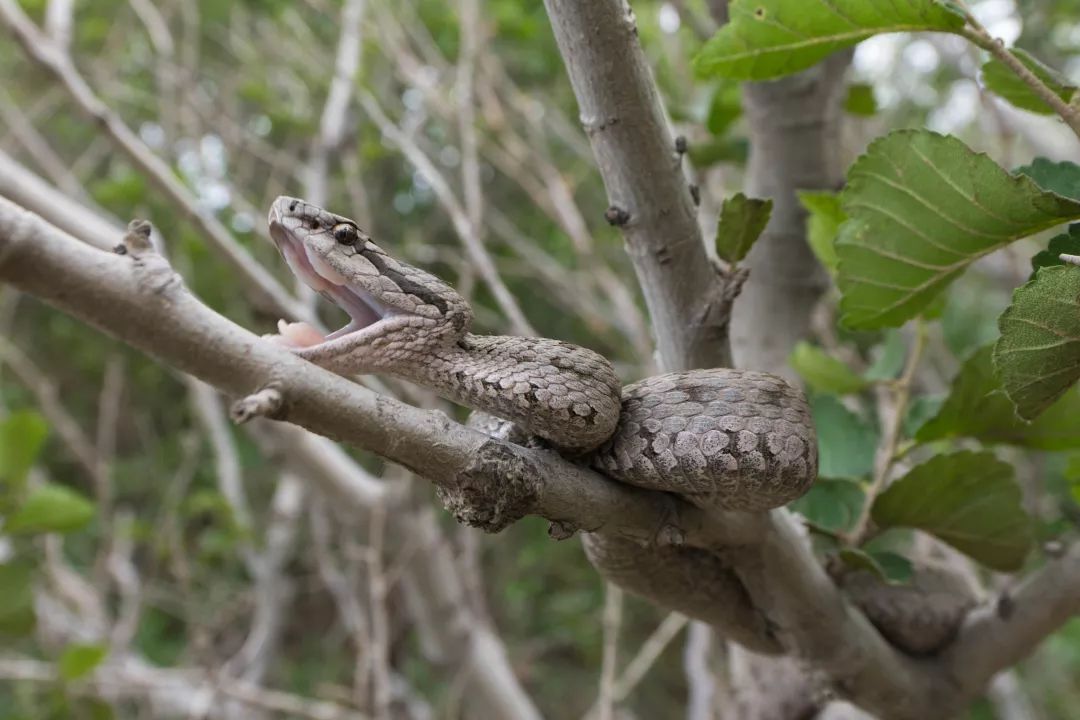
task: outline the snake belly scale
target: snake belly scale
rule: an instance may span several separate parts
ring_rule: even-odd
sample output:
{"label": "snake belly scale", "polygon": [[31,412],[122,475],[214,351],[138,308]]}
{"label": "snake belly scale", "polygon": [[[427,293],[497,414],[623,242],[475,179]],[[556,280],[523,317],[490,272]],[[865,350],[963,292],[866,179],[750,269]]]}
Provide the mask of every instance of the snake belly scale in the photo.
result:
{"label": "snake belly scale", "polygon": [[273,204],[269,216],[271,235],[294,274],[350,314],[350,323],[327,336],[306,325],[280,323],[278,340],[300,356],[340,374],[383,373],[420,384],[453,401],[516,424],[523,432],[539,437],[571,459],[588,464],[610,478],[641,487],[676,493],[699,505],[757,512],[782,505],[804,494],[817,476],[817,445],[810,412],[802,393],[777,376],[748,370],[708,369],[652,376],[622,389],[610,363],[597,353],[569,343],[544,338],[472,335],[472,311],[465,299],[438,277],[388,255],[351,220],[295,198],[280,197]]}

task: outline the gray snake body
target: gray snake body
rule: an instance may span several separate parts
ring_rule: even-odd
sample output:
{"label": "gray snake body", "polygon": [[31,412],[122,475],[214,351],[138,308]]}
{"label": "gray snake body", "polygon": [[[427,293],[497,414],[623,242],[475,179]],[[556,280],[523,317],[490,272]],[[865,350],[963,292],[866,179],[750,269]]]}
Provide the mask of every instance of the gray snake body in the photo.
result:
{"label": "gray snake body", "polygon": [[[282,324],[278,341],[289,345],[294,353],[341,374],[384,373],[415,382],[476,411],[468,424],[513,442],[536,436],[573,461],[586,464],[613,480],[679,496],[701,507],[760,512],[788,503],[808,490],[817,473],[817,444],[810,412],[803,394],[777,376],[748,370],[708,369],[651,376],[622,389],[609,361],[588,349],[553,339],[471,335],[472,311],[465,299],[438,277],[388,256],[348,219],[294,198],[277,198],[270,212],[271,234],[294,273],[349,313],[350,324],[327,336],[304,324]],[[760,653],[783,653],[776,626],[760,613],[722,552],[678,545],[646,544],[600,530],[583,535],[587,557],[608,580],[662,605],[713,625],[728,637]],[[915,654],[934,652],[952,637],[973,599],[933,573],[918,571],[912,589],[841,574],[840,581],[853,600],[895,645]]]}
{"label": "gray snake body", "polygon": [[[282,323],[276,340],[289,346],[295,354],[341,374],[385,373],[428,387],[446,398],[508,422],[469,422],[506,438],[511,426],[543,440],[573,461],[589,465],[613,480],[678,495],[699,506],[751,511],[772,509],[799,497],[813,484],[817,469],[817,444],[809,409],[802,393],[777,376],[747,370],[709,369],[652,376],[622,389],[608,360],[585,348],[551,339],[470,334],[472,311],[465,299],[438,277],[388,256],[350,220],[294,198],[277,198],[270,211],[270,233],[294,273],[349,313],[350,324],[326,336],[307,325]],[[753,607],[740,581],[720,556],[696,548],[643,546],[624,538],[591,532],[584,537],[588,558],[609,580],[663,605],[717,626],[728,636],[761,653],[782,651],[767,623]]]}
{"label": "gray snake body", "polygon": [[271,234],[293,272],[351,314],[348,326],[325,337],[308,327],[283,326],[283,340],[299,355],[342,374],[387,373],[429,387],[448,399],[511,422],[615,480],[651,489],[677,493],[700,505],[758,511],[785,504],[804,493],[816,477],[817,447],[810,412],[802,393],[777,376],[748,370],[710,369],[657,375],[622,388],[609,362],[597,353],[570,343],[543,338],[474,335],[468,331],[473,317],[469,305],[452,287],[431,274],[390,257],[348,219],[299,200],[283,197],[274,202],[270,215]]}

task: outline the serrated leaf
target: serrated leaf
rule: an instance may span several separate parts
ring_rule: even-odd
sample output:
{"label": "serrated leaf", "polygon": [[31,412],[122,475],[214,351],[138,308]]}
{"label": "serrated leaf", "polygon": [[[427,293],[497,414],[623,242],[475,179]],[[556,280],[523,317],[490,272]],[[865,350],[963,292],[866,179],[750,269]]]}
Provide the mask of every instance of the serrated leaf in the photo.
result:
{"label": "serrated leaf", "polygon": [[915,467],[876,498],[870,515],[878,528],[907,527],[919,529],[931,534],[988,567],[1002,571],[1013,571],[1020,567],[1031,547],[1033,539],[1031,522],[1021,506],[1021,492],[1013,477],[1013,468],[990,454],[964,451],[947,455],[939,455]]}
{"label": "serrated leaf", "polygon": [[723,82],[715,90],[710,102],[705,124],[710,133],[716,136],[722,136],[742,114],[741,93],[741,86],[737,83]]}
{"label": "serrated leaf", "polygon": [[0,603],[0,635],[11,637],[23,637],[34,630],[35,620],[33,601],[33,586],[34,568],[28,563],[16,561],[0,565]]}
{"label": "serrated leaf", "polygon": [[834,245],[840,226],[847,218],[841,206],[838,193],[822,191],[798,191],[797,194],[801,204],[809,213],[807,224],[807,240],[816,257],[831,275],[835,275],[838,262]]}
{"label": "serrated leaf", "polygon": [[957,139],[922,130],[899,130],[875,141],[849,170],[847,185],[840,198],[850,218],[841,229],[836,245],[839,262],[837,281],[841,291],[842,323],[851,328],[897,327],[927,307],[939,292],[977,259],[1016,240],[1080,217],[1080,203],[1040,189],[1028,176],[1012,176],[984,154],[974,152]]}
{"label": "serrated leaf", "polygon": [[804,516],[812,525],[833,533],[839,533],[851,530],[865,501],[865,494],[860,484],[852,480],[819,477],[809,491],[788,507]]}
{"label": "serrated leaf", "polygon": [[[1056,112],[1022,80],[1002,62],[995,58],[982,65],[982,77],[984,86],[1016,107],[1040,114],[1050,115]],[[1068,103],[1077,88],[1062,74],[1044,64],[1029,53],[1019,48],[1014,48],[1010,51],[1056,95]]]}
{"label": "serrated leaf", "polygon": [[1005,392],[1015,405],[1017,414],[1028,421],[1035,418],[1071,388],[1080,377],[1080,267],[1068,265],[1039,269],[1035,278],[1015,291],[1012,305],[1000,316],[999,325],[1002,334],[994,348],[993,361]]}
{"label": "serrated leaf", "polygon": [[1060,259],[1060,254],[1080,255],[1080,223],[1070,224],[1068,231],[1054,237],[1049,241],[1047,249],[1038,253],[1032,257],[1033,272],[1042,267],[1060,266],[1066,264]]}
{"label": "serrated leaf", "polygon": [[839,559],[848,567],[854,570],[867,570],[883,581],[892,584],[901,584],[907,582],[913,576],[913,566],[908,559],[896,553],[886,551],[870,552],[854,548],[844,548],[838,554]]}
{"label": "serrated leaf", "polygon": [[1043,189],[1065,197],[1080,200],[1080,165],[1069,161],[1054,162],[1044,157],[1038,157],[1030,164],[1017,168],[1015,174],[1027,175]]}
{"label": "serrated leaf", "polygon": [[878,439],[878,430],[845,408],[834,396],[818,395],[811,398],[811,409],[817,431],[819,450],[819,477],[856,479],[868,475],[873,468],[874,454]]}
{"label": "serrated leaf", "polygon": [[0,422],[0,483],[6,482],[16,486],[21,486],[29,469],[37,459],[48,433],[48,424],[40,414],[30,411],[19,411],[11,414]]}
{"label": "serrated leaf", "polygon": [[772,199],[749,198],[741,192],[736,195],[723,201],[716,237],[716,248],[718,256],[729,263],[736,263],[743,259],[762,232],[768,222],[772,206]]}
{"label": "serrated leaf", "polygon": [[58,667],[61,678],[68,681],[73,681],[88,675],[104,661],[110,651],[106,646],[98,644],[73,644],[66,647],[58,662]]}
{"label": "serrated leaf", "polygon": [[703,76],[723,76],[745,80],[759,80],[790,74],[809,67],[837,50],[852,46],[876,34],[893,32],[936,31],[958,32],[965,23],[962,15],[933,0],[907,0],[901,3],[867,2],[863,0],[733,0],[729,6],[729,21],[704,46],[694,62],[695,70]]}
{"label": "serrated leaf", "polygon": [[1045,450],[1066,450],[1080,447],[1080,393],[1075,390],[1069,392],[1034,421],[1027,424],[1016,416],[1013,404],[1003,392],[991,362],[993,346],[987,346],[975,352],[961,367],[951,386],[948,397],[938,413],[918,429],[915,438],[922,443],[951,438],[970,437],[988,444],[1006,444]]}
{"label": "serrated leaf", "polygon": [[802,340],[795,347],[789,359],[791,367],[816,391],[841,395],[860,391],[867,385],[866,381],[841,361],[830,356],[821,349]]}
{"label": "serrated leaf", "polygon": [[50,483],[45,483],[33,489],[21,506],[8,518],[3,527],[4,531],[13,534],[29,534],[47,532],[72,532],[85,526],[94,516],[95,508],[91,502],[76,492],[64,486]]}
{"label": "serrated leaf", "polygon": [[847,95],[844,102],[844,110],[850,114],[865,117],[873,116],[878,109],[872,86],[867,84],[859,83],[849,85]]}

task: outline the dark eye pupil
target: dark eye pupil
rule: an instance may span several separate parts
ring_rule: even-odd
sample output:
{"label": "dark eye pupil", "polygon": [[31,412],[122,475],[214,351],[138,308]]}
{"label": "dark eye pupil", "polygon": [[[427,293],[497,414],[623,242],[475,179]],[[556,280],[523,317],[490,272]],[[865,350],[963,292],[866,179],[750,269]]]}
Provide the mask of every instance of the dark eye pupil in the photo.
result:
{"label": "dark eye pupil", "polygon": [[356,242],[357,236],[356,230],[352,226],[343,224],[337,226],[334,230],[334,236],[336,241],[343,244],[350,245]]}

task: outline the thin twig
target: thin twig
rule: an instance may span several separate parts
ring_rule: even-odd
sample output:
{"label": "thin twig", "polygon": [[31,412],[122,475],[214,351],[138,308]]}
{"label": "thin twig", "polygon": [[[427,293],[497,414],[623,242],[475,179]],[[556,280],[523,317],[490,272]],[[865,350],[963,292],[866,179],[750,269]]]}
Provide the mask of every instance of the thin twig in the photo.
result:
{"label": "thin twig", "polygon": [[992,36],[988,31],[961,2],[967,23],[961,32],[963,36],[998,59],[1058,114],[1080,139],[1080,109],[1067,103],[1040,79],[1012,52],[1005,46],[1003,41]]}
{"label": "thin twig", "polygon": [[614,705],[616,701],[615,684],[617,661],[618,638],[622,623],[623,591],[613,583],[607,582],[606,587],[605,600],[602,617],[603,637],[603,650],[599,694],[596,703],[598,720],[611,720],[614,716]]}
{"label": "thin twig", "polygon": [[909,401],[912,382],[926,345],[927,333],[924,321],[919,317],[914,326],[915,336],[902,374],[897,380],[879,388],[878,401],[883,427],[881,442],[876,453],[873,479],[865,494],[865,499],[856,522],[846,537],[850,545],[859,546],[865,538],[870,522],[870,514],[875,499],[886,487],[894,464],[899,456],[901,435]]}

